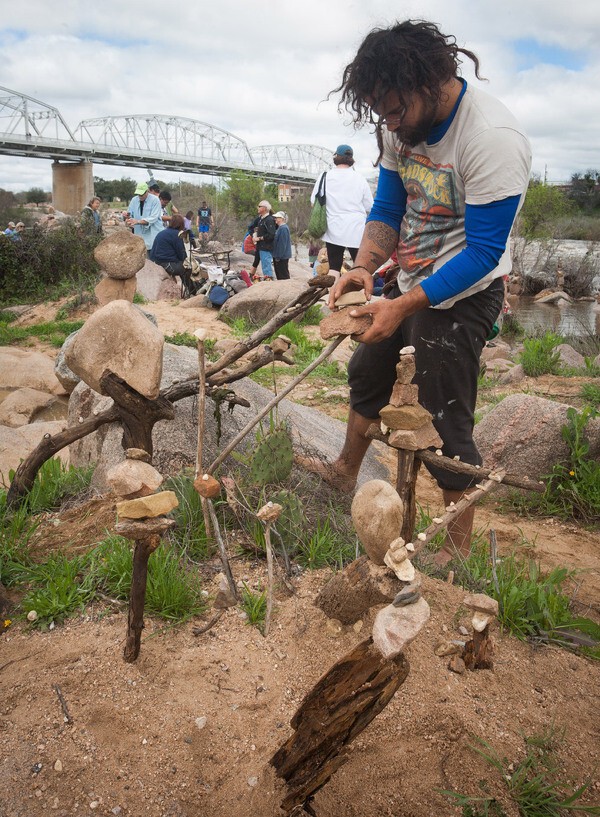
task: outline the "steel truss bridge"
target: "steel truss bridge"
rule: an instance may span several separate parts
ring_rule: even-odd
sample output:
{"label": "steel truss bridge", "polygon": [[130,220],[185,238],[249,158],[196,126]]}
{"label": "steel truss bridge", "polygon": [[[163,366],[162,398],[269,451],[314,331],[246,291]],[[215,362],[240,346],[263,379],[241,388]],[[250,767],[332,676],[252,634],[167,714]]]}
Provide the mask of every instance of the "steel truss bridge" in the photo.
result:
{"label": "steel truss bridge", "polygon": [[226,175],[237,169],[272,182],[285,182],[293,184],[309,184],[331,164],[331,151],[319,146],[303,144],[268,145],[250,148],[245,141],[227,131],[207,123],[187,118],[152,114],[131,115],[84,120],[74,130],[70,129],[58,109],[26,95],[0,86],[0,154],[69,161],[89,160],[93,163],[139,167],[209,175]]}

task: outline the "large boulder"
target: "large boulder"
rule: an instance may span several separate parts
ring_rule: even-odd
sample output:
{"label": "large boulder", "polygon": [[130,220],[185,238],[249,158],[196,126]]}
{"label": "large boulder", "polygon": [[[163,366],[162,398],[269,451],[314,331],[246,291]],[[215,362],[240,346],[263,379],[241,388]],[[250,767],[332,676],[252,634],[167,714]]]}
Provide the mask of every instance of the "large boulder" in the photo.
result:
{"label": "large boulder", "polygon": [[[197,441],[197,398],[191,397],[174,403],[175,417],[173,421],[160,421],[153,428],[153,465],[165,476],[177,474],[182,468],[195,465]],[[346,427],[344,423],[330,418],[315,409],[295,404],[285,399],[278,405],[279,420],[289,419],[296,445],[329,459],[334,459],[342,448]],[[217,423],[214,413],[214,402],[208,398],[205,417],[204,464],[208,465],[222,449],[273,397],[273,393],[246,378],[232,385],[236,394],[249,400],[250,408],[236,406],[233,412],[228,412],[226,403],[221,410],[221,442],[217,443]],[[79,466],[98,463],[93,480],[94,486],[103,491],[107,486],[107,471],[126,457],[121,444],[122,434],[120,424],[106,425],[70,446],[71,462]],[[198,362],[196,349],[165,344],[161,388],[198,376]],[[110,398],[100,396],[82,382],[76,387],[69,400],[69,425],[76,425],[112,405]],[[372,479],[389,479],[388,469],[376,457],[383,459],[386,450],[382,444],[373,444],[363,464],[359,483]],[[252,432],[241,445],[240,449],[253,444],[255,438]]]}
{"label": "large boulder", "polygon": [[261,325],[265,323],[288,304],[297,298],[307,287],[306,281],[290,279],[279,281],[258,283],[229,298],[221,308],[220,317],[235,318],[244,318],[256,325]]}
{"label": "large boulder", "polygon": [[133,234],[129,229],[118,229],[101,241],[94,250],[94,256],[103,271],[111,278],[124,280],[133,278],[144,265],[147,257],[146,245],[141,237]]}
{"label": "large boulder", "polygon": [[37,414],[59,400],[56,395],[30,388],[23,388],[13,392],[4,399],[0,405],[0,424],[14,428],[22,426],[34,421]]}
{"label": "large boulder", "polygon": [[147,259],[144,265],[137,273],[137,292],[149,301],[168,300],[174,300],[180,298],[181,294],[181,290],[179,279],[174,278],[166,272],[164,268]]}
{"label": "large boulder", "polygon": [[555,350],[559,355],[561,366],[568,368],[585,368],[585,358],[571,346],[568,344],[559,344]]}
{"label": "large boulder", "polygon": [[[539,479],[551,473],[553,465],[568,458],[568,448],[562,437],[561,430],[567,423],[567,412],[570,406],[532,395],[516,394],[505,398],[475,426],[474,437],[486,467],[500,467],[515,473]],[[600,457],[600,417],[588,421],[586,432],[590,445],[589,458]]]}
{"label": "large boulder", "polygon": [[110,370],[139,392],[150,399],[155,399],[159,392],[162,367],[162,349],[164,342],[163,334],[137,309],[127,301],[121,300],[111,302],[92,315],[77,333],[73,342],[65,351],[65,361],[70,369],[96,391],[101,392],[100,380],[105,370]]}
{"label": "large boulder", "polygon": [[[46,434],[53,435],[63,430],[66,425],[66,421],[51,421],[30,424],[15,428],[10,428],[6,426],[0,426],[0,483],[8,487],[10,480],[9,475],[10,469],[16,469],[22,460],[26,458],[37,446]],[[65,463],[69,463],[69,454],[68,449],[64,449],[56,455]]]}
{"label": "large boulder", "polygon": [[40,352],[12,347],[0,347],[0,386],[4,389],[11,389],[30,388],[56,395],[65,395],[65,390],[54,374],[54,364],[51,358]]}

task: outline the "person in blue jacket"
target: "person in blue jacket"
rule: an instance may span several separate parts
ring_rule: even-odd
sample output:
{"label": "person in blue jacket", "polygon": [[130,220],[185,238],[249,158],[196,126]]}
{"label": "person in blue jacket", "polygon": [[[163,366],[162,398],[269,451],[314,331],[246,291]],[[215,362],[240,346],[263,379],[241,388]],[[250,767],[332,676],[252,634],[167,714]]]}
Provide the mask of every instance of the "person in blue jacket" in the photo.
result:
{"label": "person in blue jacket", "polygon": [[[353,268],[344,274],[330,293],[330,309],[343,292],[364,289],[369,303],[350,312],[351,316],[372,315],[372,326],[356,338],[360,343],[349,365],[350,411],[345,443],[339,456],[331,465],[313,460],[304,464],[344,491],[352,490],[370,441],[365,435],[370,423],[379,421],[379,412],[390,400],[400,348],[414,346],[419,402],[433,415],[433,422],[443,441],[443,454],[477,466],[482,461],[473,439],[474,416],[480,353],[503,303],[503,277],[511,268],[509,233],[528,186],[531,160],[530,145],[518,122],[499,100],[470,85],[459,75],[461,56],[471,60],[479,79],[479,60],[473,52],[457,46],[455,38],[442,33],[434,23],[410,20],[370,32],[345,70],[338,91],[355,124],[374,123],[379,151],[379,179],[375,200]],[[473,520],[472,505],[449,524],[445,546],[436,559],[442,565],[458,553],[469,554]],[[443,493],[445,506],[457,502],[475,481],[469,477],[430,467]],[[399,272],[394,290],[386,297],[372,302],[373,274],[397,250]]]}
{"label": "person in blue jacket", "polygon": [[143,238],[149,256],[152,249],[155,238],[163,229],[162,214],[162,207],[157,196],[149,194],[149,188],[147,184],[142,182],[136,186],[133,197],[130,202],[128,209],[126,221],[127,226],[133,229],[134,234],[139,235]]}
{"label": "person in blue jacket", "polygon": [[273,245],[273,260],[276,278],[279,280],[285,280],[290,278],[289,271],[289,260],[292,256],[291,238],[289,228],[287,224],[287,217],[285,212],[279,210],[274,216],[277,227],[275,234]]}

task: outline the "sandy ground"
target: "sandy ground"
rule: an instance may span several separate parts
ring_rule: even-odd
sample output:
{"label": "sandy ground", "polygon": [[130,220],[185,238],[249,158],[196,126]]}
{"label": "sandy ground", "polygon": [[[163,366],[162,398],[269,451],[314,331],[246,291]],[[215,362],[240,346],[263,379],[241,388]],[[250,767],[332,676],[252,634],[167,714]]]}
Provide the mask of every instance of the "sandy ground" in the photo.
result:
{"label": "sandy ground", "polygon": [[[16,621],[0,640],[0,759],[0,817],[119,815],[130,817],[269,817],[276,814],[268,761],[291,732],[289,721],[302,699],[323,672],[371,632],[373,610],[356,629],[331,630],[313,598],[332,574],[324,570],[297,576],[292,596],[279,587],[271,634],[265,639],[241,618],[239,610],[230,610],[207,635],[193,637],[190,623],[174,628],[147,617],[140,659],[130,666],[122,660],[127,615],[123,605],[108,602],[88,608],[84,615],[45,633],[34,632]],[[424,817],[461,814],[439,791],[448,788],[477,796],[482,779],[510,817],[519,814],[499,776],[472,750],[476,736],[490,742],[500,755],[515,763],[524,756],[523,735],[535,735],[552,726],[566,734],[555,746],[560,776],[571,782],[593,779],[587,802],[600,802],[600,692],[598,664],[554,647],[534,647],[496,631],[495,669],[457,675],[447,670],[448,659],[434,656],[437,640],[460,637],[458,626],[468,625],[461,588],[425,577],[424,595],[431,607],[431,621],[407,652],[411,673],[391,703],[352,745],[347,762],[312,803],[318,817]],[[600,582],[598,534],[552,520],[522,519],[490,501],[478,510],[476,526],[496,529],[502,553],[517,545],[540,560],[545,568],[561,565],[581,570],[574,586],[582,611],[598,618]],[[36,547],[37,558],[53,549],[90,547],[115,517],[111,505],[102,502],[63,514],[59,528],[49,522]],[[229,333],[212,310],[190,310],[173,301],[149,305],[165,335],[205,326],[215,338]],[[234,558],[234,575],[252,585],[265,580],[264,563]],[[418,499],[432,511],[440,510],[441,498],[428,476],[419,476]],[[218,563],[203,566],[204,588],[213,594]],[[571,391],[572,382],[536,381],[539,389]],[[52,314],[47,304],[25,317],[35,323]],[[72,720],[66,723],[55,687],[59,686]]]}

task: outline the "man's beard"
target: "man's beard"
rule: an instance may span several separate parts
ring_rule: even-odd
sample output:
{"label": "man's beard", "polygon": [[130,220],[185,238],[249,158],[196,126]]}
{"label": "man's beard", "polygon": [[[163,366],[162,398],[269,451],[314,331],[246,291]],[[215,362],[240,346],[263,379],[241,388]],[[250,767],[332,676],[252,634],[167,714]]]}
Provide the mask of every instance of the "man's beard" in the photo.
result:
{"label": "man's beard", "polygon": [[402,145],[413,147],[425,141],[428,135],[435,123],[437,106],[435,102],[431,101],[424,109],[420,120],[415,126],[405,126],[401,125],[393,131],[393,135],[396,141]]}

